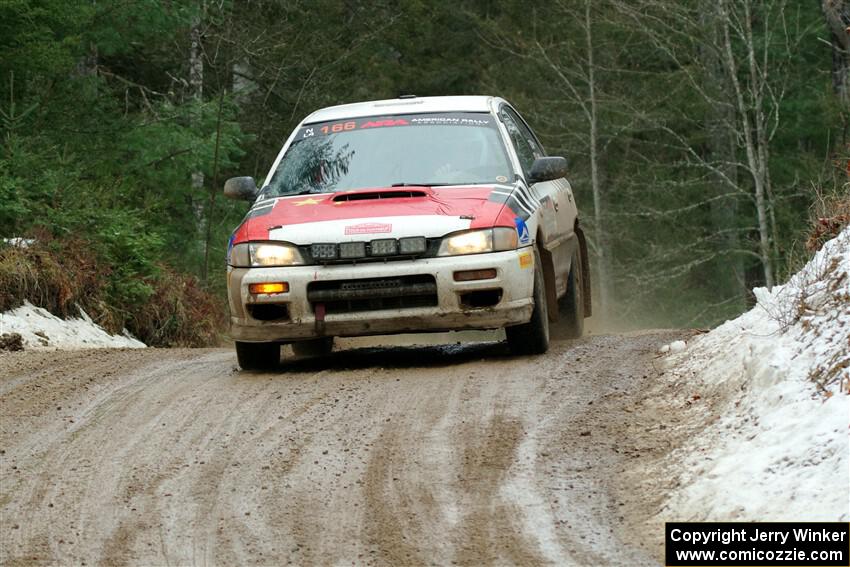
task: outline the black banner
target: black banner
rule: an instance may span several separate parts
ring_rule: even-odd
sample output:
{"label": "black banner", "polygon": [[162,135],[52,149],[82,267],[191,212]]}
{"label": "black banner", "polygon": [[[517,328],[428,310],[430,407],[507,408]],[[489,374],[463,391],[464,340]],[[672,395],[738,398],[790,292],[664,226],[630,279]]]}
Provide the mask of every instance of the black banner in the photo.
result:
{"label": "black banner", "polygon": [[665,524],[665,562],[667,566],[695,567],[700,566],[800,566],[827,567],[850,566],[850,524],[839,522],[694,523],[677,523]]}

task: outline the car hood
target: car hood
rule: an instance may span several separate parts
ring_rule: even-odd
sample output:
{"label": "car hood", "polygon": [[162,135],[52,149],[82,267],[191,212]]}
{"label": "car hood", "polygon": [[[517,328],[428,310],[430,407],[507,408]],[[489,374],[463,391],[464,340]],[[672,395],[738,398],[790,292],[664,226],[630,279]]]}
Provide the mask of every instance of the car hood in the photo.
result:
{"label": "car hood", "polygon": [[278,240],[300,245],[324,242],[338,242],[414,236],[437,237],[460,230],[498,226],[516,226],[517,215],[506,205],[514,187],[502,185],[434,187],[417,186],[362,189],[344,192],[306,195],[268,199],[256,202],[233,236],[233,244],[249,241]]}

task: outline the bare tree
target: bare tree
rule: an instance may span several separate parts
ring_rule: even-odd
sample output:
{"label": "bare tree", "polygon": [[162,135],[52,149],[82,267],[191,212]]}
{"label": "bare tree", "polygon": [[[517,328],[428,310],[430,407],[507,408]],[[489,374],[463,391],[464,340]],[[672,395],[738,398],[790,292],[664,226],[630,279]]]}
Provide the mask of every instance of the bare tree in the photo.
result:
{"label": "bare tree", "polygon": [[[202,51],[202,15],[204,11],[203,2],[198,11],[192,18],[190,29],[190,47],[188,63],[188,80],[190,92],[193,99],[199,104],[203,101],[204,63]],[[204,184],[204,175],[202,171],[195,171],[191,173],[192,187],[196,189],[202,188]],[[199,219],[202,213],[201,207],[199,206],[197,212]]]}
{"label": "bare tree", "polygon": [[[765,285],[771,288],[775,282],[775,258],[778,253],[773,190],[770,173],[770,145],[780,125],[780,106],[785,93],[787,64],[801,35],[799,30],[788,29],[785,18],[786,0],[721,0],[697,4],[673,2],[669,0],[644,0],[639,2],[619,1],[618,7],[680,71],[689,91],[701,99],[714,112],[713,127],[726,130],[733,137],[738,150],[731,160],[706,157],[682,134],[662,124],[657,125],[668,132],[693,164],[704,168],[720,180],[734,193],[750,196],[754,205],[758,238],[756,253],[760,261]],[[718,90],[706,82],[719,73],[724,76],[728,89]],[[713,25],[707,34],[704,26],[706,19],[705,10],[712,10]],[[696,46],[703,56],[693,56],[694,37],[704,42]],[[704,68],[706,61],[717,68]],[[758,31],[754,30],[754,22],[758,22]]]}
{"label": "bare tree", "polygon": [[[752,0],[741,0],[736,2],[738,8],[743,8],[742,13],[731,6],[729,0],[718,0],[722,28],[721,47],[726,70],[733,88],[735,106],[746,155],[746,165],[753,183],[759,236],[759,249],[766,286],[771,289],[774,284],[773,256],[770,241],[772,232],[767,220],[770,195],[768,120],[774,117],[778,126],[779,111],[776,93],[770,90],[768,65],[769,59],[767,48],[757,62],[752,25]],[[746,56],[743,82],[739,77],[739,64],[733,46],[733,35],[742,43]],[[773,107],[768,109],[766,105],[768,95],[773,97]],[[779,9],[785,9],[783,4]]]}
{"label": "bare tree", "polygon": [[848,125],[850,118],[850,0],[822,0],[822,10],[825,18],[826,24],[831,36],[832,56],[832,80],[834,90],[842,106],[842,117],[843,121],[842,144],[847,143]]}
{"label": "bare tree", "polygon": [[584,0],[584,26],[587,63],[585,81],[587,92],[587,103],[582,103],[580,98],[576,100],[582,105],[588,123],[591,176],[591,184],[594,206],[594,231],[599,282],[599,302],[603,319],[607,314],[612,299],[611,284],[611,252],[608,243],[603,206],[603,188],[600,180],[599,153],[599,115],[591,11],[591,0]]}
{"label": "bare tree", "polygon": [[604,189],[602,179],[599,122],[599,93],[593,27],[592,0],[584,0],[580,10],[573,10],[562,2],[558,3],[565,17],[569,17],[580,26],[583,37],[581,56],[555,59],[550,52],[553,48],[535,40],[535,45],[540,56],[561,84],[563,94],[571,99],[580,109],[586,123],[592,197],[594,206],[592,240],[591,244],[596,258],[598,305],[597,310],[604,320],[613,301],[611,255],[607,232]]}
{"label": "bare tree", "polygon": [[[614,301],[612,257],[608,234],[603,160],[604,142],[600,129],[600,94],[599,65],[596,57],[599,47],[595,44],[594,27],[599,11],[599,0],[559,1],[547,8],[553,12],[547,17],[554,17],[571,28],[559,27],[558,35],[537,34],[538,27],[543,27],[535,11],[530,16],[531,22],[529,35],[506,35],[500,31],[494,30],[483,38],[491,46],[527,61],[530,67],[540,63],[556,86],[555,91],[560,99],[579,112],[581,127],[570,132],[566,135],[577,140],[582,149],[587,148],[593,209],[592,223],[588,245],[595,259],[591,263],[596,272],[594,280],[597,288],[594,294],[597,304],[594,308],[595,314],[605,319]],[[555,115],[545,117],[544,123],[555,124],[564,122]]]}
{"label": "bare tree", "polygon": [[[730,126],[734,121],[734,109],[731,105],[722,103],[723,93],[730,89],[730,80],[725,70],[722,55],[711,46],[720,45],[723,27],[717,0],[700,0],[700,10],[701,26],[705,32],[706,42],[700,46],[700,61],[705,71],[704,82],[706,95],[717,102],[710,105],[706,118],[708,137],[708,148],[706,159],[717,166],[718,172],[708,172],[712,180],[713,195],[719,197],[711,202],[712,223],[726,250],[734,251],[740,249],[740,240],[737,228],[739,210],[737,193],[730,194],[726,181],[734,188],[739,186],[738,169],[735,164],[736,158],[736,133]],[[734,297],[744,297],[747,292],[744,277],[743,255],[734,253],[728,259],[729,270],[723,274],[718,274],[718,282],[723,286],[722,293]]]}

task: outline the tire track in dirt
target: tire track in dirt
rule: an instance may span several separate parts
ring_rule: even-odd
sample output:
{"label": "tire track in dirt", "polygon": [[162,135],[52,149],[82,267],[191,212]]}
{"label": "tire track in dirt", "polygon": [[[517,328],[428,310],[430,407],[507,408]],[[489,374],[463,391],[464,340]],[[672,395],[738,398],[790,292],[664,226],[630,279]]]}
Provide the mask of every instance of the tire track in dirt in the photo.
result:
{"label": "tire track in dirt", "polygon": [[[46,511],[51,521],[58,523],[66,522],[70,535],[58,542],[63,543],[79,536],[79,526],[69,522],[68,518],[53,512],[53,501],[57,494],[64,499],[82,500],[83,486],[79,486],[73,494],[66,495],[64,491],[55,489],[58,483],[61,487],[62,478],[57,479],[57,470],[75,474],[81,469],[91,469],[93,456],[84,452],[78,455],[74,450],[73,440],[85,437],[87,427],[91,422],[87,417],[99,406],[99,402],[105,400],[107,404],[113,404],[122,397],[113,393],[128,387],[122,380],[103,387],[112,395],[96,396],[94,402],[89,404],[74,403],[74,397],[68,395],[72,390],[64,379],[69,375],[60,372],[44,374],[40,385],[48,387],[58,376],[59,386],[53,390],[53,400],[62,400],[68,406],[82,407],[61,420],[47,418],[47,431],[32,429],[21,435],[23,447],[29,454],[27,459],[15,461],[12,467],[17,474],[10,494],[16,496],[27,509]],[[112,371],[121,370],[101,357],[92,363],[99,375],[111,375]],[[35,398],[31,408],[46,412],[44,400]],[[21,523],[19,529],[22,537],[29,537],[30,523]],[[32,421],[40,415],[34,411],[24,416],[23,422]],[[18,428],[22,426],[20,413],[16,418],[14,427]],[[21,382],[21,387],[29,389],[34,384]],[[39,533],[31,538],[39,541],[43,538]],[[50,547],[52,552],[58,551],[54,542]],[[4,491],[10,484],[4,483]],[[12,431],[13,438],[17,432]]]}
{"label": "tire track in dirt", "polygon": [[519,420],[507,418],[503,415],[496,415],[482,431],[470,426],[463,436],[468,440],[464,452],[462,473],[471,508],[462,521],[456,546],[458,550],[456,562],[462,565],[489,564],[539,565],[544,562],[533,546],[509,519],[518,515],[510,506],[500,499],[495,488],[501,486],[515,459],[517,449],[523,436],[523,425]]}
{"label": "tire track in dirt", "polygon": [[626,459],[613,420],[628,418],[619,410],[652,371],[646,353],[670,336],[602,337],[558,343],[543,357],[509,357],[500,344],[435,347],[364,348],[338,352],[322,360],[290,361],[272,373],[239,373],[231,350],[102,351],[0,354],[0,564],[212,565],[237,564],[477,564],[654,563],[617,534],[623,522],[616,482],[609,477]]}
{"label": "tire track in dirt", "polygon": [[439,421],[446,413],[454,396],[462,386],[445,384],[437,377],[419,377],[420,371],[414,371],[422,389],[416,395],[392,396],[378,437],[372,449],[365,477],[364,503],[366,507],[364,538],[369,543],[376,563],[388,565],[400,565],[423,564],[429,562],[419,544],[432,538],[430,531],[437,531],[446,522],[439,512],[434,492],[441,484],[439,478],[432,478],[439,469],[451,470],[451,462],[439,459],[428,467],[429,451],[422,445],[436,438],[439,444],[444,440],[435,429]]}
{"label": "tire track in dirt", "polygon": [[[156,458],[157,452],[148,452],[149,458],[139,466],[125,472],[123,464],[144,438],[159,429],[161,412],[152,409],[163,404],[148,383],[147,376],[157,376],[158,362],[145,367],[143,372],[128,375],[127,379],[118,381],[75,415],[71,424],[49,444],[42,446],[44,436],[36,439],[37,443],[23,445],[36,451],[20,460],[20,469],[32,480],[27,488],[16,493],[22,508],[32,513],[31,521],[21,523],[23,536],[27,533],[24,527],[48,525],[65,533],[58,543],[69,545],[80,539],[106,539],[106,550],[111,554],[102,559],[111,563],[124,563],[125,557],[116,557],[120,542],[125,547],[134,541],[132,535],[144,531],[127,528],[126,524],[147,526],[147,520],[137,520],[141,514],[156,516],[158,508],[157,488],[169,473],[159,472],[174,467],[173,462],[159,463]],[[122,492],[133,497],[121,508],[136,505],[138,514],[133,515],[112,506],[110,522],[97,521],[98,510],[110,504],[102,495],[111,494],[111,500],[118,501]],[[165,368],[169,374],[178,376],[189,368],[192,373],[198,364],[171,359]],[[69,503],[77,510],[78,517],[52,513],[63,503],[66,508]],[[65,552],[55,544],[50,548],[53,556],[62,556]],[[86,561],[87,557],[71,555],[68,560],[76,562]],[[179,383],[177,388],[168,392],[167,397],[181,395]]]}

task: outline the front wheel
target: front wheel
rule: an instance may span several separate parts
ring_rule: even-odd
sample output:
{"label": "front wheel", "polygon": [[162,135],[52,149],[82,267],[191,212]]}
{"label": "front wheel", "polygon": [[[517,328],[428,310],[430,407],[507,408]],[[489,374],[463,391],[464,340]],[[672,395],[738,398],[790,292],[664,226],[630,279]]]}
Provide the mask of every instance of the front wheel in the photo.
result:
{"label": "front wheel", "polygon": [[553,333],[556,338],[573,339],[583,336],[584,320],[583,269],[580,253],[577,249],[573,254],[566,293],[558,300],[559,320],[553,326]]}
{"label": "front wheel", "polygon": [[535,247],[534,254],[534,275],[533,294],[534,306],[531,319],[528,323],[509,327],[505,329],[508,346],[512,353],[519,355],[544,353],[548,350],[549,340],[548,310],[541,262],[539,253]]}
{"label": "front wheel", "polygon": [[244,370],[267,370],[275,368],[280,362],[280,345],[273,343],[250,343],[237,341],[236,346],[237,360],[240,367]]}

